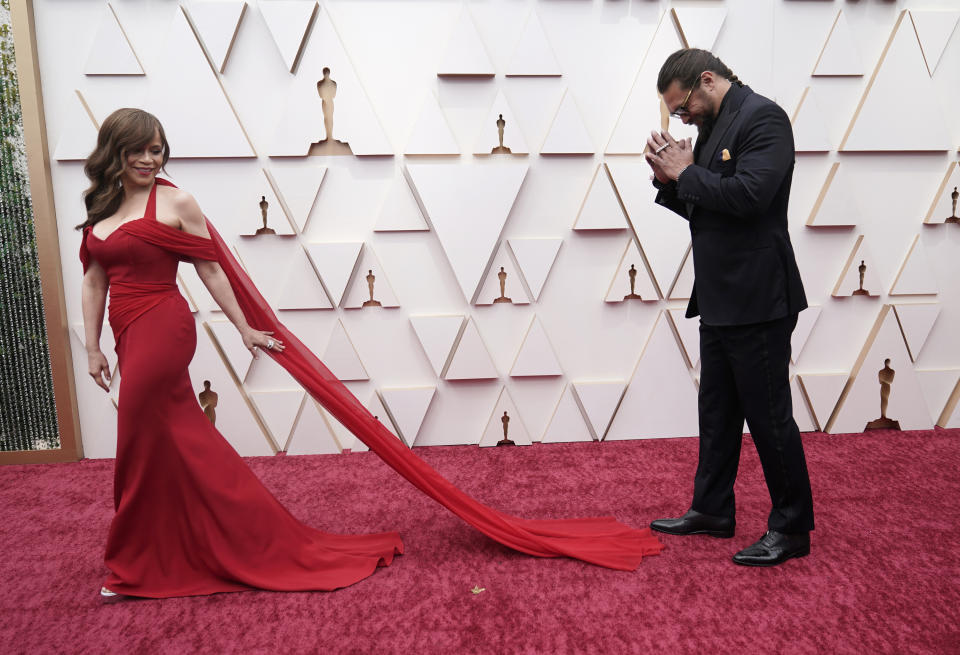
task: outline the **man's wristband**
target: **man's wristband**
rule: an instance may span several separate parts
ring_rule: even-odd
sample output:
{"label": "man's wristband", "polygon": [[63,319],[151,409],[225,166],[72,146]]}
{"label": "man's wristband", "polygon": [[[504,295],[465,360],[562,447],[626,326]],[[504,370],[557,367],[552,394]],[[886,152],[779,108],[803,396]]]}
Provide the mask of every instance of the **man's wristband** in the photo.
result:
{"label": "man's wristband", "polygon": [[691,164],[688,164],[681,169],[678,174],[675,181],[679,183],[680,178],[684,172],[688,169]]}

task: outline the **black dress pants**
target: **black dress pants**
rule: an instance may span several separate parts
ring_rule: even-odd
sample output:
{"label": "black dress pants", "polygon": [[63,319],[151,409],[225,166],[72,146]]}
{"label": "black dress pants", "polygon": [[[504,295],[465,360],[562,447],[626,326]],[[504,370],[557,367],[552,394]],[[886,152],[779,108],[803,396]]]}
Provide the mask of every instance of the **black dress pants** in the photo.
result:
{"label": "black dress pants", "polygon": [[740,460],[743,422],[745,418],[758,452],[772,503],[768,524],[770,530],[787,533],[807,532],[814,528],[811,488],[800,434],[793,417],[789,380],[790,338],[797,321],[797,314],[758,324],[732,326],[700,326],[701,379],[698,401],[700,434],[698,467],[695,477],[692,509],[705,514],[733,518],[735,514],[734,484]]}

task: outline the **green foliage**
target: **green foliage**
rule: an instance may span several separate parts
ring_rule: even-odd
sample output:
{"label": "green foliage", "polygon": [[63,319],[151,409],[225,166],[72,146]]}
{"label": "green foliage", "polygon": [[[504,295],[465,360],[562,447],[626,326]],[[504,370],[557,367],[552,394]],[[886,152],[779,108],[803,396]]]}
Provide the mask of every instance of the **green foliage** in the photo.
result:
{"label": "green foliage", "polygon": [[23,138],[23,129],[9,12],[9,0],[0,0],[0,451],[59,448],[59,442],[48,347],[46,336],[29,182]]}

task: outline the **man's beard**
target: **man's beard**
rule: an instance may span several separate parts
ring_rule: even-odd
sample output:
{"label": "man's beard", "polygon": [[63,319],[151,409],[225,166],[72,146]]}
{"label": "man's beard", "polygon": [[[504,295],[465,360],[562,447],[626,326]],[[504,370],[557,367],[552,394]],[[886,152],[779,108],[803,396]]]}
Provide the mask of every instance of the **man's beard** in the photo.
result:
{"label": "man's beard", "polygon": [[705,116],[697,127],[698,127],[698,136],[705,137],[709,135],[713,128],[715,124],[716,120],[716,116]]}
{"label": "man's beard", "polygon": [[717,113],[712,113],[708,115],[704,115],[701,121],[697,126],[698,130],[697,143],[706,143],[715,125],[717,117]]}

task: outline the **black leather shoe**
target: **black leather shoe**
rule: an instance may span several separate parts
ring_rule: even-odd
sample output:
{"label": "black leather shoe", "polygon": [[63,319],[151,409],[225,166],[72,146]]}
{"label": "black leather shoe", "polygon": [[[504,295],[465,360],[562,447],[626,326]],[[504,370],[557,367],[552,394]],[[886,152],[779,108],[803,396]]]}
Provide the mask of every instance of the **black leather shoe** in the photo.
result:
{"label": "black leather shoe", "polygon": [[787,534],[769,530],[758,542],[742,550],[733,556],[733,563],[748,566],[775,566],[791,558],[807,556],[810,551],[810,536],[808,532],[792,534]]}
{"label": "black leather shoe", "polygon": [[734,536],[735,521],[731,518],[706,515],[691,509],[683,517],[670,519],[660,519],[652,521],[650,525],[651,529],[663,533],[675,535],[693,535],[702,534],[722,538],[730,538]]}

